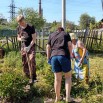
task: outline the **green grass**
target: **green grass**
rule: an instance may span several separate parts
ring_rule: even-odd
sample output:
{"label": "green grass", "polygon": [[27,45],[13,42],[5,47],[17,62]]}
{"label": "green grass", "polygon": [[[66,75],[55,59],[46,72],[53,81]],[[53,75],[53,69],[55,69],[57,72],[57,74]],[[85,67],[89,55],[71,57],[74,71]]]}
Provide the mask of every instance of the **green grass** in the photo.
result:
{"label": "green grass", "polygon": [[[77,85],[75,85],[75,80],[73,79],[71,95],[75,98],[80,98],[82,99],[82,103],[103,103],[103,54],[90,54],[90,78],[89,85],[87,85],[83,82],[81,82]],[[53,74],[51,71],[51,67],[47,64],[46,57],[43,56],[37,53],[36,58],[37,66],[36,64],[37,70],[37,75],[39,82],[36,83],[31,90],[29,95],[28,96],[30,97],[26,97],[26,101],[28,98],[28,102],[26,103],[44,103],[42,102],[46,99],[44,98],[55,98],[55,94],[53,90],[54,75]],[[19,74],[23,75],[22,69],[22,65],[20,53],[18,52],[9,52],[5,57],[4,59],[4,63],[0,63],[0,72],[4,73],[13,73],[9,71],[11,70],[15,71],[15,72],[18,76]],[[64,78],[63,77],[63,81],[61,93],[65,98]],[[20,96],[18,93],[16,96]],[[19,103],[22,101],[20,99]],[[20,79],[22,76],[18,79],[23,80],[21,79]],[[15,74],[15,78],[17,78],[16,76]],[[63,103],[65,102],[61,102],[59,103]],[[9,74],[7,75],[11,76]],[[18,103],[18,102],[16,102],[14,103]]]}

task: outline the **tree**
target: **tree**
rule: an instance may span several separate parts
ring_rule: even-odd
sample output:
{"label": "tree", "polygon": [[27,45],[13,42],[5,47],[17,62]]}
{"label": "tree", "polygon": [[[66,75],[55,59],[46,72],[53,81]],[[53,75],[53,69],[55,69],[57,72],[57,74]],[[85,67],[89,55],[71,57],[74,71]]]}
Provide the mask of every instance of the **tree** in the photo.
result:
{"label": "tree", "polygon": [[91,23],[90,24],[90,28],[91,30],[96,28],[94,27],[97,25],[95,25]]}
{"label": "tree", "polygon": [[73,23],[75,22],[67,21],[66,22],[66,31],[69,32],[75,29],[76,27],[77,26]]}
{"label": "tree", "polygon": [[39,16],[39,13],[32,8],[26,8],[24,9],[23,9],[18,12],[19,14],[23,14],[26,19],[27,22],[35,26],[37,30],[38,28],[39,30],[42,29],[45,23],[45,19],[44,18]]}
{"label": "tree", "polygon": [[9,22],[8,26],[12,29],[13,29],[17,28],[18,24],[16,20],[16,18],[14,19],[13,20]]}
{"label": "tree", "polygon": [[1,13],[0,15],[0,27],[1,31],[3,29],[8,29],[8,25],[7,27],[8,23],[6,18],[5,20],[5,18]]}
{"label": "tree", "polygon": [[79,22],[81,30],[82,29],[87,29],[85,28],[89,27],[90,23],[95,24],[95,18],[88,15],[88,14],[85,13],[81,15],[80,18],[80,22]]}
{"label": "tree", "polygon": [[[34,25],[37,30],[38,30],[42,29],[45,23],[45,19],[42,18],[44,17],[39,17],[39,16],[38,12],[31,8],[24,8],[26,9],[21,9],[18,11],[18,15],[23,14],[27,22],[28,23]],[[16,20],[16,17],[15,19],[9,22],[9,24],[10,28],[15,29],[16,28],[18,24]]]}
{"label": "tree", "polygon": [[59,26],[60,27],[61,26],[61,22],[53,21],[51,24],[50,32],[53,32],[57,30]]}
{"label": "tree", "polygon": [[102,22],[100,21],[98,22],[97,22],[94,24],[90,23],[90,29],[98,29],[102,28]]}
{"label": "tree", "polygon": [[0,16],[0,24],[2,24],[3,15],[1,13]]}

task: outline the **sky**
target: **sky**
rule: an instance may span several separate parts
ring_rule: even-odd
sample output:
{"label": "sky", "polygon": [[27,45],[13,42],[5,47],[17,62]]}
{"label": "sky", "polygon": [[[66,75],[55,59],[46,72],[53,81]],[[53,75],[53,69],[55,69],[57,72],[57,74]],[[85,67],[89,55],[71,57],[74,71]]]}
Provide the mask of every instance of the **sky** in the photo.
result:
{"label": "sky", "polygon": [[[97,21],[101,20],[103,18],[103,14],[101,0],[66,0],[66,19],[75,23],[76,24],[80,23],[79,22],[80,15],[84,13],[88,13],[91,16],[95,17]],[[56,20],[57,21],[61,21],[62,17],[62,0],[41,0],[42,2],[43,14],[44,18],[48,21],[46,22],[52,22]],[[38,5],[39,0],[14,0],[16,8],[17,6],[16,12],[20,9],[17,8],[27,8],[28,7],[33,8],[38,11],[38,9],[39,3]],[[0,0],[0,14],[4,14],[2,15],[9,20],[10,16],[9,12],[10,10],[11,9],[7,6],[9,6],[11,2],[11,0]]]}

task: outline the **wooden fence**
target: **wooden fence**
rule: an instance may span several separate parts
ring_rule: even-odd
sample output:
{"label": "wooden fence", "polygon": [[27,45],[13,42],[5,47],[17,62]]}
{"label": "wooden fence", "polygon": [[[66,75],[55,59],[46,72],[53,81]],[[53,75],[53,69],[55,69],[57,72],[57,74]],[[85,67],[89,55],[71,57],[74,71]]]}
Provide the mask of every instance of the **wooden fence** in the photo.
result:
{"label": "wooden fence", "polygon": [[75,32],[78,36],[81,41],[83,41],[83,42],[88,50],[93,51],[97,51],[98,53],[98,51],[102,52],[103,50],[103,31],[97,30],[86,30],[88,31],[80,30],[82,31],[77,31]]}
{"label": "wooden fence", "polygon": [[[0,48],[6,48],[8,50],[15,50],[13,51],[17,50],[16,51],[20,50],[21,46],[21,42],[18,42],[17,37],[18,36],[14,36],[8,37],[9,36],[4,36],[0,38]],[[35,48],[37,53],[47,54],[46,53],[46,48],[45,50],[47,42],[48,41],[48,37],[43,38],[45,37],[37,37],[36,42],[36,47]]]}
{"label": "wooden fence", "polygon": [[[98,51],[102,52],[103,50],[103,32],[96,30],[92,30],[86,31],[83,30],[79,31],[74,31],[78,36],[80,40],[84,42],[88,50],[93,51],[97,51],[98,53]],[[19,50],[21,45],[21,43],[17,41],[17,37],[15,36],[10,36],[12,37],[4,36],[6,37],[1,37],[0,40],[1,38],[0,42],[2,43],[0,43],[2,48],[4,48],[6,46],[7,49],[12,50]],[[36,52],[41,52],[39,53],[45,54],[47,41],[48,41],[48,37],[37,37],[36,42]]]}

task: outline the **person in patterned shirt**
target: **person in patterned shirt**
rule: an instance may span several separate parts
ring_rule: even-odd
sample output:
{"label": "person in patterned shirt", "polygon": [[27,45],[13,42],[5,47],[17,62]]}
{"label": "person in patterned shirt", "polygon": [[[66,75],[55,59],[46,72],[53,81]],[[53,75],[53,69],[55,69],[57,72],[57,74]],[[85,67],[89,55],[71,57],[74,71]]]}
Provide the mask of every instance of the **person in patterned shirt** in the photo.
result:
{"label": "person in patterned shirt", "polygon": [[[30,78],[30,82],[31,83],[33,84],[36,79],[36,69],[35,54],[35,50],[36,36],[35,30],[34,26],[32,26],[26,23],[25,19],[23,15],[18,15],[20,16],[17,16],[18,27],[17,28],[17,38],[19,42],[20,40],[21,44],[21,53],[22,57],[23,69],[24,72],[27,77]],[[27,59],[27,57],[26,53],[28,54],[29,62],[30,60],[30,65],[32,76],[30,77],[30,73],[29,66]]]}

